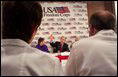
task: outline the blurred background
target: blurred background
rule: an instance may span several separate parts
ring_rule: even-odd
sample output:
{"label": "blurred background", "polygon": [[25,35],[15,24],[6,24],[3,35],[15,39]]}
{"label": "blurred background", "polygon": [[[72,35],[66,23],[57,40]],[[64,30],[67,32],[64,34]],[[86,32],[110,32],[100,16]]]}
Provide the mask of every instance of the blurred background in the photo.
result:
{"label": "blurred background", "polygon": [[[45,38],[45,43],[48,47],[51,52],[52,50],[52,49],[49,43],[50,41],[50,35],[52,34],[54,37],[54,41],[60,41],[60,37],[63,36],[67,37],[66,38],[66,43],[70,46],[75,41],[76,37],[80,37],[80,39],[87,38],[89,36],[88,31],[88,22],[90,17],[94,12],[102,10],[107,10],[113,13],[116,17],[117,20],[117,1],[40,1],[38,2],[42,5],[43,13],[43,17],[42,22],[33,41],[32,40],[31,46],[34,47],[37,45],[39,37],[41,37]],[[117,32],[117,25],[115,28],[116,34]],[[64,10],[61,9],[64,8]]]}

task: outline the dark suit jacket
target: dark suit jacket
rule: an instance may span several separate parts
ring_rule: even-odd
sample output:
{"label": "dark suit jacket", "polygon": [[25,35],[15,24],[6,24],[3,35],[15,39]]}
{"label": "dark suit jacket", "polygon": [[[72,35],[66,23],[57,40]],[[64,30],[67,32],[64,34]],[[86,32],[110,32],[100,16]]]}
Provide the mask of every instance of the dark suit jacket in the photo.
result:
{"label": "dark suit jacket", "polygon": [[[55,53],[59,52],[57,51],[60,50],[60,42],[54,42],[56,43],[53,42],[49,44],[53,47],[53,52]],[[64,43],[62,47],[62,52],[67,51],[69,52],[68,44]]]}

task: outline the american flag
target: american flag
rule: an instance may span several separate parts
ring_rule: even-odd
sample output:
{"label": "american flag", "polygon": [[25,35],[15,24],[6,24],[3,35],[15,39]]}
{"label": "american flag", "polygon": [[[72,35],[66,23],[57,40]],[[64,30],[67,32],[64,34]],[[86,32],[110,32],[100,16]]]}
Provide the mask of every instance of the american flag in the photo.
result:
{"label": "american flag", "polygon": [[69,12],[68,13],[70,12],[68,8],[69,7],[63,7],[65,12]]}
{"label": "american flag", "polygon": [[57,13],[69,13],[70,12],[68,8],[69,7],[56,7],[57,11]]}

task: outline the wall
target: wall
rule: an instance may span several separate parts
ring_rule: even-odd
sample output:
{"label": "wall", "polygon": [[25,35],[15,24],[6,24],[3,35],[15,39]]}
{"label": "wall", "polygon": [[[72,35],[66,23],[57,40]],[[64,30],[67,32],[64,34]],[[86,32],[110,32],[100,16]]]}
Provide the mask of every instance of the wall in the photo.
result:
{"label": "wall", "polygon": [[94,12],[103,10],[107,10],[111,12],[115,15],[114,4],[114,2],[112,1],[87,1],[88,14],[88,18],[90,18],[90,17]]}
{"label": "wall", "polygon": [[[87,1],[88,15],[88,22],[90,17],[94,12],[98,11],[105,10],[112,12],[115,16],[116,15],[115,12],[115,8],[114,1]],[[117,26],[116,24],[115,30],[117,33]]]}

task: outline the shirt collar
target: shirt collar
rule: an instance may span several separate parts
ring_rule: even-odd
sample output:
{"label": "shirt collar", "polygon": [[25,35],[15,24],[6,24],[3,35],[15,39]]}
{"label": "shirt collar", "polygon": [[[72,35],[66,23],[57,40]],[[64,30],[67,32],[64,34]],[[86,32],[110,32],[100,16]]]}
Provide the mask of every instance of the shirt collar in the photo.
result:
{"label": "shirt collar", "polygon": [[29,44],[22,40],[18,39],[2,39],[1,43],[3,43],[0,45],[5,46],[13,45],[16,46],[31,46]]}
{"label": "shirt collar", "polygon": [[110,36],[116,36],[116,33],[112,30],[102,30],[97,33],[95,34],[97,35]]}
{"label": "shirt collar", "polygon": [[104,40],[111,41],[112,40],[113,41],[117,41],[117,34],[112,30],[102,30],[98,32],[94,35],[96,36],[92,36],[95,38]]}

